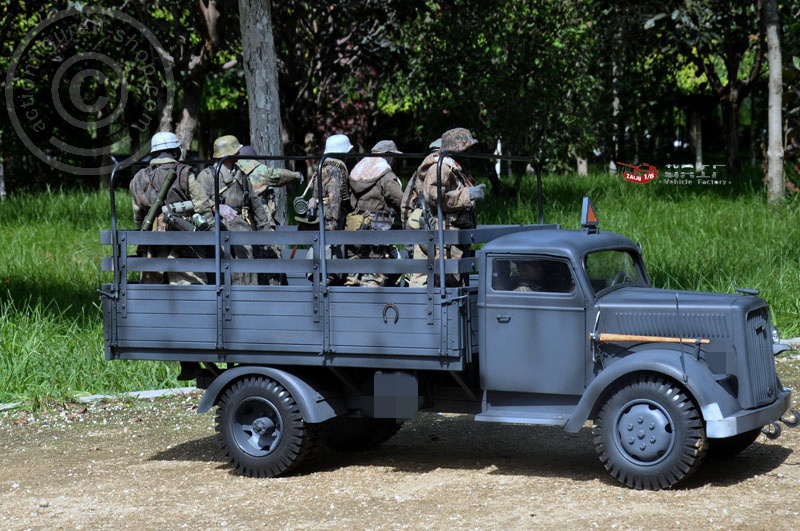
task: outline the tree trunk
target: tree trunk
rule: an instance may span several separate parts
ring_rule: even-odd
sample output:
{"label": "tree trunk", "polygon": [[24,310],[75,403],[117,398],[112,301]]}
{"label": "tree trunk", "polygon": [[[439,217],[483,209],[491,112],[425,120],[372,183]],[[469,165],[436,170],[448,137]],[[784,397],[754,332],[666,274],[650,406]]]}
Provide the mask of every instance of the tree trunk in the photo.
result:
{"label": "tree trunk", "polygon": [[703,169],[703,159],[702,136],[702,118],[701,113],[697,110],[691,110],[691,124],[690,135],[695,155],[695,170],[699,172]]}
{"label": "tree trunk", "polygon": [[183,102],[180,121],[176,127],[175,133],[181,143],[182,153],[185,158],[190,149],[197,126],[202,90],[202,84],[193,80],[189,80],[184,86],[183,91]]}
{"label": "tree trunk", "polygon": [[723,100],[723,118],[725,134],[726,154],[726,170],[733,173],[738,172],[740,168],[739,155],[739,136],[738,132],[739,122],[739,110],[738,91],[734,86],[729,86],[727,95]]}
{"label": "tree trunk", "polygon": [[769,78],[768,85],[768,137],[767,160],[767,177],[768,199],[770,203],[778,203],[783,197],[783,171],[784,153],[782,123],[782,63],[778,24],[777,0],[766,0],[764,4],[768,53]]}
{"label": "tree trunk", "polygon": [[588,160],[579,156],[576,157],[577,167],[577,174],[583,177],[588,176]]}
{"label": "tree trunk", "polygon": [[4,176],[4,161],[1,154],[0,156],[0,202],[4,201],[6,197],[6,192]]}
{"label": "tree trunk", "polygon": [[[283,156],[282,127],[278,86],[278,73],[270,7],[270,0],[239,0],[240,24],[243,53],[243,64],[247,86],[251,144],[257,154],[268,156]],[[283,187],[276,189],[277,221],[282,224],[286,224],[286,193]],[[270,166],[283,167],[283,161],[276,161]]]}

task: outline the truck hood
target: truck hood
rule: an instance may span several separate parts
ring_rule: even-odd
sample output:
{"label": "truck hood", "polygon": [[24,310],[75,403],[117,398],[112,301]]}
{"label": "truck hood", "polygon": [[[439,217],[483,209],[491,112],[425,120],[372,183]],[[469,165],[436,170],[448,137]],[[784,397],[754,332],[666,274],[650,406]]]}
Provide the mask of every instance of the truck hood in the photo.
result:
{"label": "truck hood", "polygon": [[741,327],[746,316],[753,315],[754,310],[760,310],[764,320],[768,323],[768,311],[766,302],[759,297],[742,295],[683,291],[648,288],[629,287],[609,292],[598,300],[595,307],[600,313],[597,329],[602,332],[671,337],[726,339],[731,338],[736,326]]}

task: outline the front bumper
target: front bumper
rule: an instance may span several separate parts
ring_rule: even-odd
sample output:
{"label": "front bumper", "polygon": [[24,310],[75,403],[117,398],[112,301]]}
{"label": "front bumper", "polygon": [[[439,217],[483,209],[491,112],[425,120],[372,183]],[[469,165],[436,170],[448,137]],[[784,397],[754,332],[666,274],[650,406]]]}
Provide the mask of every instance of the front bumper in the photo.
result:
{"label": "front bumper", "polygon": [[[750,410],[742,410],[731,416],[715,419],[713,413],[715,404],[703,408],[706,421],[706,437],[711,438],[726,438],[757,429],[779,420],[783,414],[789,409],[791,402],[791,389],[782,388],[776,400],[772,403],[761,408]],[[719,412],[719,406],[715,410]]]}

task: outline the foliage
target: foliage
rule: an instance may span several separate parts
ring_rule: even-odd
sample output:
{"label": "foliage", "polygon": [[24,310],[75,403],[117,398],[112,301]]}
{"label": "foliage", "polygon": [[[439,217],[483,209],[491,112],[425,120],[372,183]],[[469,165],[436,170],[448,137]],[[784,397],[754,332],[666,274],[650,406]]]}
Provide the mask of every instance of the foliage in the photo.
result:
{"label": "foliage", "polygon": [[280,94],[284,125],[289,139],[287,153],[298,154],[321,151],[320,147],[328,135],[335,133],[347,133],[354,144],[364,146],[380,138],[373,138],[379,87],[395,72],[404,70],[404,52],[395,35],[422,2],[395,0],[367,0],[360,2],[335,0],[327,2],[304,1],[273,3],[275,42],[278,59]]}
{"label": "foliage", "polygon": [[666,30],[653,32],[663,44],[665,54],[670,54],[690,62],[702,73],[722,106],[726,132],[727,166],[736,172],[739,168],[739,115],[741,102],[749,95],[760,75],[765,46],[765,40],[760,1],[734,2],[723,0],[671,0],[644,23],[644,29],[652,29],[664,24]]}
{"label": "foliage", "polygon": [[800,5],[793,5],[784,5],[781,14],[784,31],[782,46],[790,53],[784,53],[784,63],[783,76],[785,88],[784,97],[784,112],[787,124],[785,132],[786,138],[786,177],[790,182],[789,187],[795,192],[800,191],[800,140]]}
{"label": "foliage", "polygon": [[468,127],[481,139],[485,150],[493,151],[495,139],[502,137],[508,153],[530,154],[529,149],[552,165],[562,168],[576,155],[585,155],[597,142],[598,131],[593,121],[595,97],[600,81],[596,76],[597,58],[593,52],[595,32],[590,10],[583,2],[546,1],[533,3],[516,0],[489,2],[470,0],[454,0],[450,2],[427,2],[414,21],[403,30],[403,42],[410,53],[408,73],[401,71],[384,91],[412,114],[416,132],[426,144],[454,125]]}

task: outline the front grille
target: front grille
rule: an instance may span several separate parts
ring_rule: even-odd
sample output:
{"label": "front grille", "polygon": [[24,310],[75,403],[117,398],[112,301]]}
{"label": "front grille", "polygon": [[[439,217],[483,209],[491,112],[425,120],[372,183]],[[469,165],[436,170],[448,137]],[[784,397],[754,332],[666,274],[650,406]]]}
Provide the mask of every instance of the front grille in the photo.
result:
{"label": "front grille", "polygon": [[772,344],[771,329],[768,311],[765,307],[749,312],[746,321],[746,349],[745,353],[747,373],[750,381],[750,397],[740,388],[740,402],[742,407],[746,409],[762,406],[773,401],[776,395],[776,380]]}

